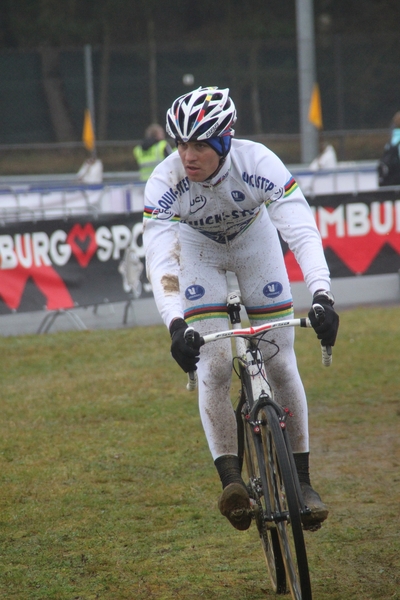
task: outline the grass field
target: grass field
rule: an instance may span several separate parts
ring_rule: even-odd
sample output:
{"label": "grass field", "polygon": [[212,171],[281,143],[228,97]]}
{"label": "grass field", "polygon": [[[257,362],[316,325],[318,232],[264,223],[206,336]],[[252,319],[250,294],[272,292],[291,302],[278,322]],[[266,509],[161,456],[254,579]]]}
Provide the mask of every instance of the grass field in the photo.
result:
{"label": "grass field", "polygon": [[[168,334],[163,326],[110,331],[72,332],[1,339],[0,457],[1,467],[0,510],[1,529],[0,598],[24,600],[196,600],[266,600],[273,597],[255,527],[246,532],[235,531],[219,513],[216,505],[220,487],[199,421],[195,395],[185,392],[185,378],[170,357]],[[305,533],[315,600],[400,600],[400,307],[344,310],[332,369],[322,368],[318,343],[312,331],[298,331],[296,344],[299,366],[309,398],[313,483],[330,507],[330,517],[319,533]]]}

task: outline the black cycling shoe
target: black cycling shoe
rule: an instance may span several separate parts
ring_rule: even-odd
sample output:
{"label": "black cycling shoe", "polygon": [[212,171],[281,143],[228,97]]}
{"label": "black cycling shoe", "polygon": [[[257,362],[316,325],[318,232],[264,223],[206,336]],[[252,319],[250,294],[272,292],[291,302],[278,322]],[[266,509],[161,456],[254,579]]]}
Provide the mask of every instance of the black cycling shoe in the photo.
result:
{"label": "black cycling shoe", "polygon": [[321,499],[318,493],[307,483],[300,482],[301,489],[305,506],[309,509],[302,517],[303,526],[305,530],[314,531],[320,529],[322,522],[328,518],[328,509]]}
{"label": "black cycling shoe", "polygon": [[219,499],[218,504],[219,509],[222,515],[226,517],[235,528],[242,531],[247,530],[250,526],[252,518],[252,512],[250,505],[250,499],[246,488],[241,483],[230,483],[223,491]]}

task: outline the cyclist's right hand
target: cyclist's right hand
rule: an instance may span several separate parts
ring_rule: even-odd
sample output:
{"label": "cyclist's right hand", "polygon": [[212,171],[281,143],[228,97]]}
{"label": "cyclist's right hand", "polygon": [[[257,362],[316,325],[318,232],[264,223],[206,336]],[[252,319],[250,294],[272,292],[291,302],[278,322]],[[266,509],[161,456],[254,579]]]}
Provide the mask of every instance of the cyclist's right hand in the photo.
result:
{"label": "cyclist's right hand", "polygon": [[200,342],[200,336],[198,332],[194,332],[194,339],[190,347],[187,343],[184,336],[185,332],[188,327],[187,323],[181,318],[175,318],[172,322],[169,328],[172,341],[171,346],[171,353],[173,357],[185,373],[191,372],[197,370],[197,366],[196,365],[199,360]]}

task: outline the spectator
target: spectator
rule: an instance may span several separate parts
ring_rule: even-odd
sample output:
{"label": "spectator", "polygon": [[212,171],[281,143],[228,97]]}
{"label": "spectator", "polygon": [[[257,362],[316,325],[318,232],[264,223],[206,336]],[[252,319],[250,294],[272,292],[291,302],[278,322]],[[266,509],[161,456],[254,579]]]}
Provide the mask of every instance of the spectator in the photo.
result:
{"label": "spectator", "polygon": [[392,119],[391,130],[391,140],[385,145],[383,153],[378,165],[378,174],[379,186],[400,185],[400,111],[397,111]]}
{"label": "spectator", "polygon": [[337,157],[336,152],[334,148],[331,144],[326,144],[323,150],[320,155],[315,158],[309,165],[309,169],[313,171],[317,171],[323,169],[331,169],[336,168],[337,164]]}
{"label": "spectator", "polygon": [[94,156],[89,157],[91,158],[86,159],[80,168],[76,176],[79,182],[87,184],[99,184],[103,182],[103,165],[102,161]]}
{"label": "spectator", "polygon": [[137,145],[133,150],[133,154],[139,167],[141,181],[147,181],[152,173],[153,169],[173,151],[170,145],[165,138],[165,133],[163,127],[158,124],[150,124],[146,130],[144,139],[141,144]]}

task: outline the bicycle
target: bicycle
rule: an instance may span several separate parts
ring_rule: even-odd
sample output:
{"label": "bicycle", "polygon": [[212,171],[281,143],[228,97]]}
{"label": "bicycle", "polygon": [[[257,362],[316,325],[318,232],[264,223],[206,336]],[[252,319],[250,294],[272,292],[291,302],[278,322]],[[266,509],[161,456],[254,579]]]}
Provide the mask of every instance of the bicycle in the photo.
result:
{"label": "bicycle", "polygon": [[[252,514],[257,527],[273,590],[278,594],[291,593],[293,600],[312,600],[312,592],[303,532],[303,523],[311,512],[304,503],[286,425],[287,420],[291,415],[288,409],[283,408],[274,401],[273,391],[268,381],[259,345],[265,334],[274,329],[293,326],[312,327],[309,318],[289,319],[273,322],[255,327],[243,328],[240,319],[241,301],[238,291],[228,294],[227,308],[232,328],[203,336],[200,340],[201,345],[227,338],[235,338],[236,354],[233,360],[234,369],[241,382],[239,401],[235,412],[238,432],[238,451],[243,477],[249,492]],[[331,347],[321,346],[323,365],[330,366],[332,359]],[[197,385],[196,371],[188,374],[187,390],[194,390]],[[323,307],[315,303],[313,307],[317,318],[322,322],[325,316]],[[194,343],[194,330],[190,326],[185,333],[187,343]]]}

